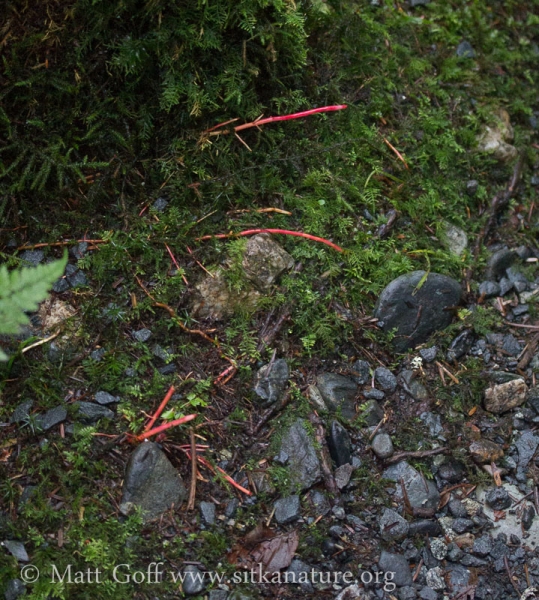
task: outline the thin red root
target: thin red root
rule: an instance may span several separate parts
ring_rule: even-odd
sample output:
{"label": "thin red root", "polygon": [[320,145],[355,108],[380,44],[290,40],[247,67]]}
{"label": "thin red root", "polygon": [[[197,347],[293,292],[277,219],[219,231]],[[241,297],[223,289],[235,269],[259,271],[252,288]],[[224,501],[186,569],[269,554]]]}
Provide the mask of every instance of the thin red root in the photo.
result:
{"label": "thin red root", "polygon": [[238,233],[209,235],[196,238],[197,241],[207,240],[213,238],[222,239],[241,236],[245,236],[263,233],[289,235],[303,238],[325,244],[340,252],[344,252],[341,247],[326,239],[301,232],[278,229],[253,229],[251,230],[246,230]]}
{"label": "thin red root", "polygon": [[[245,494],[251,496],[252,494],[250,491],[244,488],[231,478],[224,470],[219,467],[215,467],[231,485]],[[203,457],[197,456],[198,461],[209,469],[215,473],[214,467],[205,459]]]}
{"label": "thin red root", "polygon": [[174,386],[171,386],[168,391],[165,397],[152,417],[144,429],[144,432],[149,431],[153,426],[156,421],[160,416],[165,408],[167,404],[170,400],[175,391]]}
{"label": "thin red root", "polygon": [[192,414],[173,421],[169,422],[136,436],[136,441],[140,442],[147,438],[162,432],[173,427],[180,425],[195,419],[199,415]]}

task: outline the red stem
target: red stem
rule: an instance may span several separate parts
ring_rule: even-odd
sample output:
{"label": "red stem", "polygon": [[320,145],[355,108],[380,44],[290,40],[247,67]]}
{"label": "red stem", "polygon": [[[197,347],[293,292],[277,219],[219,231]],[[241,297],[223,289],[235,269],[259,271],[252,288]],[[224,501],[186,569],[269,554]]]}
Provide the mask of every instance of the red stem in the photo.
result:
{"label": "red stem", "polygon": [[163,411],[167,404],[171,398],[175,391],[175,389],[172,385],[165,396],[165,397],[152,417],[144,429],[144,433],[150,430]]}
{"label": "red stem", "polygon": [[214,238],[221,239],[239,236],[245,236],[262,233],[279,234],[295,236],[300,237],[325,244],[340,252],[344,252],[342,248],[327,239],[300,232],[278,229],[253,229],[251,230],[247,230],[234,234],[220,234],[203,236],[195,239],[198,241],[205,240]]}
{"label": "red stem", "polygon": [[145,430],[145,432],[137,436],[136,435],[136,440],[140,442],[147,438],[162,432],[172,427],[183,424],[192,420],[198,416],[196,414],[192,414],[173,421],[169,422],[150,430]]}
{"label": "red stem", "polygon": [[342,110],[347,108],[347,105],[330,105],[332,106],[321,107],[287,115],[270,117],[258,120],[234,127],[235,132],[248,128],[274,122],[289,120],[310,116],[319,113],[330,112]]}

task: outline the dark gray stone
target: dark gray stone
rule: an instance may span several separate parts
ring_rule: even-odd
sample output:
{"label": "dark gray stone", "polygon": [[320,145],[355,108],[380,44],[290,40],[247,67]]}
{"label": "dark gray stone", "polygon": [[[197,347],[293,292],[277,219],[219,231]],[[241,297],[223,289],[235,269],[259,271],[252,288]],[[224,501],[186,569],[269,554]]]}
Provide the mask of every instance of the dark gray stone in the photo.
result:
{"label": "dark gray stone", "polygon": [[428,398],[428,394],[427,390],[421,381],[418,376],[419,372],[408,369],[402,371],[400,374],[401,383],[406,392],[412,396],[415,400],[424,400]]}
{"label": "dark gray stone", "polygon": [[390,392],[394,392],[397,386],[397,379],[393,373],[388,369],[384,367],[378,367],[374,373],[374,377],[380,388],[385,391]]}
{"label": "dark gray stone", "polygon": [[343,426],[337,421],[333,421],[331,424],[328,439],[327,437],[328,446],[331,456],[337,466],[337,467],[351,462],[351,442],[349,434]]}
{"label": "dark gray stone", "polygon": [[139,342],[146,342],[150,338],[152,334],[151,330],[147,329],[148,328],[143,328],[132,333],[134,339]]}
{"label": "dark gray stone", "polygon": [[30,266],[35,266],[39,265],[43,261],[44,257],[44,252],[41,250],[25,250],[19,257],[21,260],[26,262]]}
{"label": "dark gray stone", "polygon": [[183,570],[182,590],[185,595],[190,596],[198,595],[204,590],[206,586],[204,574],[196,565],[186,565]]}
{"label": "dark gray stone", "polygon": [[381,554],[378,566],[385,573],[390,572],[394,573],[392,582],[398,586],[398,587],[409,586],[413,584],[412,575],[407,561],[404,556],[397,554],[393,554],[383,550]]}
{"label": "dark gray stone", "polygon": [[235,497],[227,502],[224,512],[225,516],[228,518],[234,518],[237,512],[237,510],[239,506],[239,502]]}
{"label": "dark gray stone", "polygon": [[397,592],[398,600],[416,600],[417,598],[417,594],[415,588],[412,586],[407,586],[400,588]]}
{"label": "dark gray stone", "polygon": [[362,393],[365,399],[372,400],[377,400],[379,401],[384,399],[385,398],[385,394],[383,391],[372,388],[371,388]]}
{"label": "dark gray stone", "polygon": [[67,417],[67,413],[66,409],[62,406],[58,406],[54,408],[49,410],[45,414],[36,416],[35,422],[38,428],[43,431],[47,431],[56,425],[64,421]]}
{"label": "dark gray stone", "polygon": [[455,53],[457,57],[462,58],[475,58],[476,54],[471,44],[467,41],[462,41],[457,47]]}
{"label": "dark gray stone", "polygon": [[461,501],[457,499],[452,499],[448,504],[448,508],[452,516],[456,518],[468,518],[468,513],[465,506]]}
{"label": "dark gray stone", "polygon": [[328,408],[331,412],[335,412],[340,409],[343,416],[350,419],[355,418],[355,397],[358,386],[352,379],[333,373],[323,373],[317,376],[317,386]]}
{"label": "dark gray stone", "polygon": [[278,359],[260,368],[257,374],[254,390],[257,395],[264,400],[264,406],[268,406],[276,402],[281,398],[289,378],[289,369],[286,360],[282,359]]}
{"label": "dark gray stone", "polygon": [[370,380],[370,365],[366,361],[360,360],[356,360],[351,367],[351,373],[354,379],[358,385],[363,385],[367,384]]}
{"label": "dark gray stone", "polygon": [[[524,274],[520,272],[514,267],[510,267],[506,269],[506,275],[509,280],[514,284],[519,283],[517,282],[523,283],[527,285],[530,283]],[[518,255],[518,251],[515,253]]]}
{"label": "dark gray stone", "polygon": [[439,596],[437,592],[431,588],[427,587],[425,587],[420,590],[419,594],[419,598],[422,600],[438,600]]}
{"label": "dark gray stone", "polygon": [[203,523],[208,526],[212,526],[215,524],[216,512],[216,505],[212,502],[202,501],[200,504],[200,511]]}
{"label": "dark gray stone", "polygon": [[396,328],[396,335],[392,342],[397,351],[403,351],[427,340],[431,334],[448,326],[452,319],[452,314],[449,308],[459,304],[462,293],[461,286],[454,280],[449,277],[434,273],[429,274],[418,289],[417,287],[426,275],[425,271],[416,271],[399,277],[393,281],[382,291],[376,307],[375,314],[376,318],[383,322],[383,329],[388,332]]}
{"label": "dark gray stone", "polygon": [[511,282],[507,277],[503,277],[500,279],[499,286],[499,294],[500,296],[504,296],[513,289],[513,282]]}
{"label": "dark gray stone", "polygon": [[510,496],[506,489],[502,486],[503,487],[494,487],[487,491],[485,499],[487,505],[494,510],[503,510],[510,507],[512,503]]}
{"label": "dark gray stone", "polygon": [[539,437],[535,435],[532,431],[524,431],[522,434],[514,445],[516,447],[518,454],[518,458],[517,463],[520,470],[525,469],[534,455],[539,444]]}
{"label": "dark gray stone", "polygon": [[481,557],[485,557],[491,553],[492,547],[492,541],[489,535],[485,535],[475,539],[472,550],[473,553]]}
{"label": "dark gray stone", "polygon": [[458,534],[461,534],[473,530],[474,526],[474,522],[470,519],[466,518],[455,518],[451,526],[454,531]]}
{"label": "dark gray stone", "polygon": [[438,348],[436,346],[432,346],[432,347],[420,349],[419,352],[420,356],[425,362],[429,363],[433,362],[436,358],[437,352],[438,352]]}
{"label": "dark gray stone", "polygon": [[389,542],[399,540],[405,538],[408,534],[409,526],[408,522],[395,511],[386,507],[380,519],[379,524],[380,528],[380,532],[382,539]]}
{"label": "dark gray stone", "polygon": [[23,543],[15,540],[5,540],[2,544],[19,562],[29,562],[29,557]]}
{"label": "dark gray stone", "polygon": [[438,470],[438,474],[442,479],[451,483],[457,483],[461,481],[464,474],[464,467],[458,462],[451,459],[441,465]]}
{"label": "dark gray stone", "polygon": [[80,401],[72,404],[77,407],[80,421],[84,423],[94,423],[103,418],[111,419],[115,416],[114,412],[104,406],[89,402]]}
{"label": "dark gray stone", "polygon": [[176,372],[177,371],[177,367],[175,364],[171,363],[157,369],[159,370],[158,371],[158,372],[163,375],[168,375]]}
{"label": "dark gray stone", "polygon": [[487,299],[490,298],[497,297],[501,295],[501,288],[499,284],[495,282],[491,281],[483,281],[479,287],[479,295]]}
{"label": "dark gray stone", "polygon": [[318,490],[312,490],[310,493],[310,498],[317,516],[321,515],[325,515],[329,513],[331,509],[331,506],[329,501],[325,494]]}
{"label": "dark gray stone", "polygon": [[361,417],[365,422],[367,426],[376,426],[384,417],[384,412],[376,400],[373,399],[368,401],[364,406],[360,414]]}
{"label": "dark gray stone", "polygon": [[470,196],[474,196],[477,192],[479,185],[479,184],[477,180],[469,180],[466,185],[466,193]]}
{"label": "dark gray stone", "polygon": [[506,544],[506,543],[499,539],[499,535],[498,538],[494,543],[492,548],[490,552],[490,556],[495,560],[511,555],[511,550]]}
{"label": "dark gray stone", "polygon": [[486,277],[489,280],[497,280],[504,276],[506,269],[510,267],[518,257],[516,253],[507,249],[502,249],[493,253],[488,260],[487,266]]}
{"label": "dark gray stone", "polygon": [[440,536],[443,532],[441,527],[438,521],[425,519],[421,519],[409,523],[409,529],[408,534],[410,538],[417,535],[433,537]]}
{"label": "dark gray stone", "polygon": [[[75,288],[88,285],[88,281],[85,274],[81,270],[77,269],[70,274],[66,276],[66,279],[71,288]],[[66,266],[66,272],[67,274],[67,269],[70,265]]]}
{"label": "dark gray stone", "polygon": [[289,460],[289,456],[286,452],[280,451],[277,455],[273,457],[273,462],[283,466],[287,464]]}
{"label": "dark gray stone", "polygon": [[210,590],[208,596],[208,600],[227,600],[228,592],[228,591],[220,589],[212,589],[214,590]]}
{"label": "dark gray stone", "polygon": [[98,404],[102,405],[106,405],[119,402],[120,398],[109,393],[104,391],[100,391],[95,394],[95,400]]}
{"label": "dark gray stone", "polygon": [[504,337],[502,347],[503,350],[512,356],[517,357],[521,354],[522,350],[522,346],[515,337],[511,334],[506,334]]}
{"label": "dark gray stone", "polygon": [[354,469],[352,465],[348,463],[349,464],[344,464],[336,468],[334,474],[334,479],[336,484],[339,489],[345,488],[349,483]]}
{"label": "dark gray stone", "polygon": [[33,405],[33,400],[25,400],[18,405],[13,412],[10,418],[10,423],[18,423],[23,421],[28,418],[31,409]]}
{"label": "dark gray stone", "polygon": [[446,563],[447,582],[451,591],[454,593],[458,593],[459,590],[461,590],[467,586],[470,579],[471,572],[460,564]]}
{"label": "dark gray stone", "polygon": [[440,497],[439,493],[433,481],[425,479],[417,470],[412,467],[405,461],[401,461],[385,470],[383,474],[383,478],[399,483],[397,486],[397,495],[402,495],[400,482],[403,481],[405,488],[411,507],[421,514],[420,516],[426,517],[434,515],[439,503]]}
{"label": "dark gray stone", "polygon": [[99,362],[101,361],[106,352],[105,348],[99,348],[91,352],[90,357],[93,361]]}
{"label": "dark gray stone", "polygon": [[297,520],[301,516],[300,507],[300,499],[298,495],[292,495],[278,500],[274,503],[275,513],[275,519],[278,524],[287,524]]}
{"label": "dark gray stone", "polygon": [[78,260],[82,259],[85,255],[88,249],[88,243],[86,242],[79,242],[77,245],[71,248],[70,253],[76,260]]}
{"label": "dark gray stone", "polygon": [[164,212],[169,203],[169,202],[162,197],[160,197],[156,199],[156,200],[152,205],[152,209],[160,213]]}
{"label": "dark gray stone", "polygon": [[291,484],[291,490],[294,491],[298,487],[302,490],[306,490],[316,483],[321,479],[321,469],[319,460],[313,443],[305,427],[305,421],[299,418],[285,433],[282,438],[281,445],[281,450],[287,453],[289,457],[289,469]]}
{"label": "dark gray stone", "polygon": [[125,515],[129,514],[136,505],[142,509],[144,520],[148,521],[169,509],[174,504],[176,508],[183,502],[187,494],[184,484],[176,470],[156,444],[151,442],[144,442],[139,445],[131,455],[126,471],[123,487],[123,493],[120,505],[120,511]]}
{"label": "dark gray stone", "polygon": [[479,558],[468,554],[465,554],[461,559],[461,564],[467,567],[477,568],[488,565],[488,561]]}
{"label": "dark gray stone", "polygon": [[421,413],[420,418],[428,429],[431,437],[435,438],[439,437],[443,430],[441,419],[440,415],[429,412]]}
{"label": "dark gray stone", "polygon": [[285,573],[289,573],[294,575],[288,577],[287,581],[292,581],[292,583],[298,583],[303,590],[307,592],[313,592],[314,588],[311,582],[312,578],[312,567],[298,559],[294,559],[288,568]]}
{"label": "dark gray stone", "polygon": [[53,283],[52,289],[54,292],[59,294],[67,291],[70,289],[70,285],[65,277],[62,277]]}
{"label": "dark gray stone", "polygon": [[471,330],[464,330],[453,339],[447,352],[447,359],[450,361],[454,361],[459,359],[470,351],[474,341],[475,337]]}
{"label": "dark gray stone", "polygon": [[531,504],[527,504],[524,508],[522,513],[521,522],[522,526],[525,531],[528,531],[531,527],[536,514],[535,507]]}
{"label": "dark gray stone", "polygon": [[393,443],[389,434],[385,433],[378,433],[374,438],[372,442],[372,447],[373,451],[379,458],[384,459],[388,458],[393,455],[394,451]]}
{"label": "dark gray stone", "polygon": [[12,579],[7,582],[4,593],[5,600],[16,600],[22,596],[26,595],[26,586],[21,580],[17,579]]}

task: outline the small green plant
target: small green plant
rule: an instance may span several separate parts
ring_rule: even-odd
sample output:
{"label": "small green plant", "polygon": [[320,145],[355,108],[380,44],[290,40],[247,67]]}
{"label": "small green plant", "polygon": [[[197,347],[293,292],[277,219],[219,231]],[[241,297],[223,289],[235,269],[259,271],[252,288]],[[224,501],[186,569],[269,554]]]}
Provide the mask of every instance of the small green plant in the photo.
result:
{"label": "small green plant", "polygon": [[[20,328],[30,322],[26,312],[33,311],[37,309],[40,302],[45,299],[50,288],[56,279],[62,275],[67,263],[67,253],[64,253],[63,259],[35,267],[23,267],[9,272],[6,265],[0,265],[0,334],[15,334],[19,332]],[[8,360],[6,354],[0,349],[0,360]]]}

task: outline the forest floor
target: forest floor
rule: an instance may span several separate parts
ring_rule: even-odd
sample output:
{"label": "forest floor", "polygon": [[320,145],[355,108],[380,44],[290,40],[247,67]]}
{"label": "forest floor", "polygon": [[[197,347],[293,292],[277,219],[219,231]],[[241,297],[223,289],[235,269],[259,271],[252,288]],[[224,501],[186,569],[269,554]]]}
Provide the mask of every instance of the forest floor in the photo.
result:
{"label": "forest floor", "polygon": [[[539,58],[538,7],[533,3],[419,2],[393,7],[374,1],[353,13],[366,32],[358,55],[347,23],[327,36],[327,46],[339,46],[338,60],[311,64],[321,90],[338,78],[342,96],[327,93],[322,104],[347,104],[347,109],[245,130],[240,137],[199,135],[192,147],[200,178],[182,189],[170,190],[131,173],[124,191],[96,210],[88,192],[100,179],[81,182],[81,197],[54,201],[45,208],[11,197],[0,234],[2,257],[13,266],[46,262],[69,250],[68,269],[23,336],[2,341],[11,359],[0,367],[0,542],[0,589],[9,598],[175,598],[248,599],[263,598],[533,598],[524,591],[539,586],[539,555],[526,540],[535,536],[535,523],[503,538],[491,530],[511,512],[537,502],[535,374],[539,371],[538,304],[539,100],[534,69]],[[374,309],[383,289],[397,277],[418,270],[446,275],[462,285],[462,301],[452,309],[453,322],[413,350],[396,351],[395,332],[379,327]],[[150,521],[138,512],[121,514],[127,465],[135,449],[148,443],[139,437],[172,386],[171,398],[154,426],[193,414],[197,417],[152,437],[184,482],[181,499]],[[278,233],[270,238],[284,250],[286,266],[270,286],[259,282],[268,262],[262,256],[256,273],[245,271],[245,255],[251,236],[229,235],[255,229],[302,232],[330,243]],[[387,471],[398,455],[438,491],[435,511],[414,511],[406,497],[404,474],[391,481]],[[319,473],[312,484],[299,485],[289,466],[308,459],[282,455],[284,441],[300,418]],[[233,579],[256,564],[284,573],[292,560],[297,573],[313,568],[337,578],[329,583],[304,582],[300,585]],[[323,410],[323,373],[343,375],[353,393],[355,416]],[[498,413],[486,409],[484,392],[510,381],[525,381],[522,402]],[[254,386],[282,358],[289,368],[275,403],[263,401]],[[335,453],[328,445],[350,444],[351,481],[335,484]],[[174,580],[185,569],[222,575],[225,583],[205,581],[200,589]],[[502,497],[493,514],[481,493],[505,485],[511,498],[507,511]],[[220,280],[218,309],[200,290]],[[393,449],[372,451],[378,433],[389,434]],[[402,578],[396,589],[375,574],[400,571]],[[478,149],[488,126],[494,143],[489,153]],[[219,155],[226,150],[240,168],[219,165]],[[487,457],[478,460],[471,447],[486,440]],[[479,503],[479,516],[465,511],[467,497]],[[436,346],[436,358],[419,360],[420,351]],[[368,378],[362,381],[356,361],[368,362]],[[508,262],[500,266],[492,256],[505,249]],[[523,465],[522,439],[534,449]],[[162,480],[151,480],[157,506]],[[163,579],[155,580],[155,563],[162,563]],[[378,367],[386,367],[396,380],[385,380]],[[423,386],[412,391],[406,373]],[[382,412],[366,412],[373,398]],[[354,66],[363,59],[372,74]],[[272,128],[272,142],[265,147],[265,133]],[[194,446],[202,461],[191,460]],[[463,521],[452,531],[450,519]]]}

